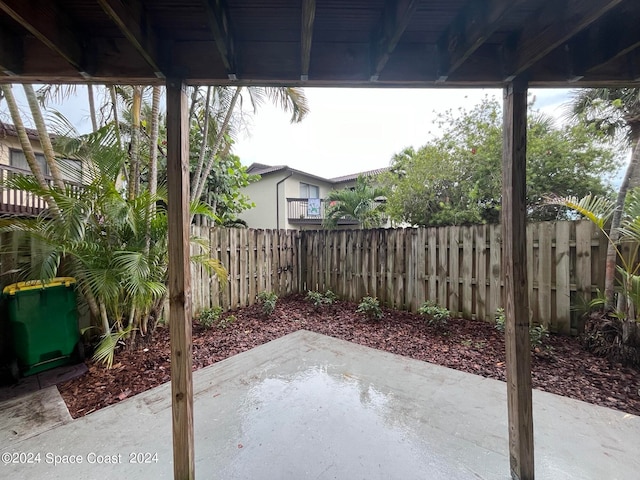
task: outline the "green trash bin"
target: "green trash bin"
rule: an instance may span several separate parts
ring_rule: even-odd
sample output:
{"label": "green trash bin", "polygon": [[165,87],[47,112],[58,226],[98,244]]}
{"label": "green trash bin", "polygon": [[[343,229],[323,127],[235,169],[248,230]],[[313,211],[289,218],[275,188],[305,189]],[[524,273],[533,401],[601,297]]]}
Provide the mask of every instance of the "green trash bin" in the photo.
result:
{"label": "green trash bin", "polygon": [[74,290],[75,279],[68,277],[57,277],[46,283],[40,281],[20,282],[4,287],[3,294],[9,322],[12,348],[22,375],[27,376],[62,365],[72,363],[78,357],[82,358],[76,301],[76,294]]}

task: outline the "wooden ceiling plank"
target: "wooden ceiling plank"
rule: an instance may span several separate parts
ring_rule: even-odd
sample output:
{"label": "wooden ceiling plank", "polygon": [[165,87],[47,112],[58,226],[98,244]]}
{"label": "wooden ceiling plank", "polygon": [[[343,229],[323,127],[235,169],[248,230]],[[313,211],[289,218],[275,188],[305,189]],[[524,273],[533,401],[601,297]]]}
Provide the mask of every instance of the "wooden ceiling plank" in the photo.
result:
{"label": "wooden ceiling plank", "polygon": [[301,36],[301,75],[300,79],[304,81],[308,80],[310,64],[312,42],[316,8],[316,0],[302,0]]}
{"label": "wooden ceiling plank", "polygon": [[38,2],[19,0],[1,0],[0,5],[0,10],[4,12],[36,38],[61,57],[84,77],[89,76],[84,65],[83,47],[73,33],[79,30],[69,16],[60,10],[55,2]]}
{"label": "wooden ceiling plank", "polygon": [[582,72],[587,72],[601,68],[613,61],[624,56],[640,47],[640,31],[637,27],[637,19],[625,12],[616,12],[616,14],[607,16],[606,21],[591,28],[582,35],[578,36],[569,43],[569,50],[575,52],[571,60]]}
{"label": "wooden ceiling plank", "polygon": [[385,5],[379,30],[380,32],[377,36],[372,45],[372,49],[374,53],[373,66],[370,81],[377,81],[404,32],[408,26],[420,2],[416,0],[387,0]]}
{"label": "wooden ceiling plank", "polygon": [[24,58],[23,53],[24,49],[22,39],[18,36],[4,29],[0,30],[0,70],[4,75],[14,76],[22,74],[24,71],[23,58]]}
{"label": "wooden ceiling plank", "polygon": [[567,42],[573,37],[591,25],[600,18],[624,0],[559,0],[554,2],[549,2],[531,19],[524,23],[524,27],[519,33],[510,59],[505,66],[505,78],[509,79],[521,74],[554,50]]}
{"label": "wooden ceiling plank", "polygon": [[528,1],[524,0],[482,0],[471,2],[459,13],[451,24],[441,36],[437,44],[438,58],[438,67],[437,82],[444,82],[499,28],[505,16],[511,11]]}
{"label": "wooden ceiling plank", "polygon": [[223,0],[203,0],[209,27],[214,37],[215,43],[224,64],[229,79],[233,80],[237,79],[234,37],[231,30],[228,11],[226,6]]}
{"label": "wooden ceiling plank", "polygon": [[163,70],[160,55],[159,42],[147,17],[145,14],[143,4],[138,0],[130,0],[125,3],[121,0],[97,0],[102,8],[117,26],[130,43],[152,69],[156,77],[162,79],[166,77],[165,71]]}

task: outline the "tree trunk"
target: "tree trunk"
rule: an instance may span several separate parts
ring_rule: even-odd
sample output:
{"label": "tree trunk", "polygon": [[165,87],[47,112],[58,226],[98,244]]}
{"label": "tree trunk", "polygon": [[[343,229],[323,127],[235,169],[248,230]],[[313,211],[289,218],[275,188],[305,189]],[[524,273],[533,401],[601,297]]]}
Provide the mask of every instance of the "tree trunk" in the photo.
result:
{"label": "tree trunk", "polygon": [[211,171],[216,154],[217,153],[228,130],[231,118],[242,89],[242,87],[236,87],[236,88],[223,122],[218,132],[215,144],[212,148],[207,164],[202,173],[199,179],[193,179],[198,182],[195,194],[191,195],[193,200],[197,200],[201,197],[207,178]]}
{"label": "tree trunk", "polygon": [[194,201],[195,193],[199,185],[200,178],[204,165],[206,149],[208,142],[210,111],[210,100],[212,87],[208,86],[205,104],[203,132],[203,138],[200,149],[198,163],[195,173],[193,177],[191,192],[191,201]]}
{"label": "tree trunk", "polygon": [[130,158],[128,194],[129,199],[133,200],[139,192],[140,172],[140,160],[139,156],[140,134],[140,118],[141,112],[142,90],[142,86],[133,86],[132,116],[132,130],[131,139]]}
{"label": "tree trunk", "polygon": [[48,165],[55,186],[63,192],[65,187],[61,172],[55,157],[50,137],[47,130],[37,99],[35,92],[31,84],[23,84],[24,91],[32,114],[47,165]]}
{"label": "tree trunk", "polygon": [[112,105],[112,111],[114,119],[114,124],[115,132],[119,148],[122,149],[122,141],[120,128],[119,121],[119,117],[117,105],[117,98],[115,88],[112,84],[109,89]]}
{"label": "tree trunk", "polygon": [[[151,123],[151,129],[149,141],[149,170],[148,189],[151,197],[155,196],[157,189],[158,165],[157,167],[158,155],[159,117],[160,105],[160,98],[161,90],[159,86],[154,86],[152,92],[152,107],[150,123]],[[149,254],[151,237],[150,238],[151,219],[155,211],[155,201],[150,202],[146,226],[145,253]]]}
{"label": "tree trunk", "polygon": [[[36,159],[34,152],[22,120],[17,103],[13,94],[11,85],[7,84],[0,86],[7,102],[11,117],[17,132],[20,143],[27,162],[31,171],[42,190],[49,190],[49,186],[40,166]],[[44,197],[49,207],[55,216],[60,216],[60,211],[56,202],[49,194]]]}
{"label": "tree trunk", "polygon": [[632,142],[633,146],[632,155],[617,196],[615,208],[612,218],[609,236],[611,240],[608,242],[605,268],[605,308],[610,310],[614,308],[615,284],[617,257],[617,252],[616,247],[620,237],[620,231],[619,229],[627,193],[630,187],[630,181],[635,175],[640,163],[640,144],[638,135],[634,135]]}
{"label": "tree trunk", "polygon": [[92,84],[87,84],[88,93],[88,97],[92,127],[92,131],[95,132],[98,130],[98,126],[95,108],[95,104],[93,86]]}

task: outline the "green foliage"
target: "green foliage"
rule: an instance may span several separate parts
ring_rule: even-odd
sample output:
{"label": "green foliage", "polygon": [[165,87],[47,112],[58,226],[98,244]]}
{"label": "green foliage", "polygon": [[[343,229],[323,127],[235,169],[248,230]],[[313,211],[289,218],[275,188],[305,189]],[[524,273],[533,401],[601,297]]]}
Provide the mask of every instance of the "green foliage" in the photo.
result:
{"label": "green foliage", "polygon": [[380,306],[378,299],[376,297],[366,296],[362,298],[362,299],[356,311],[357,313],[361,313],[367,316],[368,319],[373,320],[379,320],[383,318],[383,313]]}
{"label": "green foliage", "polygon": [[504,333],[506,328],[506,321],[505,312],[503,308],[498,308],[495,313],[495,327],[499,332]]}
{"label": "green foliage", "polygon": [[548,329],[543,325],[539,325],[537,326],[533,326],[529,328],[530,342],[532,348],[541,347],[545,343],[548,338],[549,334]]}
{"label": "green foliage", "polygon": [[[640,258],[639,254],[640,236],[640,187],[627,192],[625,206],[622,214],[619,230],[619,242],[613,242],[605,229],[607,220],[613,212],[615,207],[614,202],[602,197],[592,196],[587,196],[581,199],[573,197],[550,197],[547,202],[559,204],[571,209],[587,218],[601,230],[615,250],[620,264],[616,266],[617,276],[619,280],[618,296],[619,294],[618,308],[614,315],[622,319],[627,319],[633,321],[640,321]],[[590,306],[601,304],[601,297],[591,302]],[[631,246],[627,250],[623,250],[621,246],[625,244]]]}
{"label": "green foliage", "polygon": [[197,316],[199,323],[206,328],[210,328],[215,325],[218,325],[223,311],[222,307],[218,306],[203,309]]}
{"label": "green foliage", "polygon": [[[549,336],[549,330],[543,325],[539,325],[537,326],[530,326],[529,331],[530,345],[532,349],[544,346]],[[503,308],[496,309],[495,318],[495,327],[499,332],[504,333],[506,329],[506,323],[505,312]]]}
{"label": "green foliage", "polygon": [[262,306],[263,313],[267,316],[271,316],[274,313],[278,297],[274,292],[261,291],[257,296],[258,301]]}
{"label": "green foliage", "polygon": [[429,325],[434,326],[445,326],[450,318],[450,314],[449,310],[443,307],[439,306],[434,302],[428,301],[421,305],[418,309],[418,313],[426,318]]}
{"label": "green foliage", "polygon": [[[167,292],[168,232],[166,187],[160,186],[156,195],[143,188],[133,199],[127,198],[118,188],[120,173],[125,164],[126,153],[117,148],[112,130],[106,127],[96,132],[78,137],[57,137],[56,146],[61,157],[82,159],[85,183],[81,195],[69,185],[65,190],[41,188],[33,176],[16,176],[9,179],[2,186],[23,191],[36,196],[50,196],[59,208],[59,216],[46,212],[36,219],[12,218],[0,219],[0,230],[26,233],[36,251],[25,277],[45,280],[56,276],[62,265],[67,275],[75,277],[82,297],[95,302],[95,307],[92,311],[94,323],[101,324],[104,336],[97,350],[99,360],[111,364],[118,342],[133,339],[137,331],[144,334],[155,326],[154,322]],[[202,255],[193,255],[192,260],[199,262],[225,279],[227,274],[219,260],[207,257],[206,244],[201,243]],[[198,212],[211,215],[210,209],[202,204],[195,203],[191,206]]]}
{"label": "green foliage", "polygon": [[336,301],[337,297],[331,290],[328,290],[324,293],[317,291],[311,291],[311,290],[307,292],[306,300],[313,304],[315,308],[319,308],[325,305],[332,305]]}
{"label": "green foliage", "polygon": [[386,191],[370,184],[364,177],[361,176],[356,179],[356,185],[352,188],[347,188],[340,190],[332,190],[327,196],[328,207],[327,207],[325,219],[323,224],[325,228],[335,228],[339,220],[344,218],[357,220],[363,228],[376,228],[382,226],[385,220],[384,215],[384,203],[382,200],[386,195]]}
{"label": "green foliage", "polygon": [[109,368],[112,368],[117,347],[125,344],[124,339],[130,335],[134,327],[130,326],[120,331],[112,332],[102,335],[100,342],[96,346],[92,359],[96,362],[100,362],[104,364]]}
{"label": "green foliage", "polygon": [[[418,149],[408,148],[392,157],[391,171],[381,176],[381,183],[388,190],[387,212],[393,220],[423,226],[457,225],[499,222],[501,201],[502,119],[500,104],[494,99],[486,99],[470,110],[448,111],[438,117],[436,125],[443,133]],[[567,209],[546,203],[544,198],[550,194],[583,196],[588,194],[607,195],[611,192],[607,181],[618,170],[619,160],[601,132],[594,126],[581,121],[558,129],[550,118],[532,110],[529,115],[527,145],[527,208],[529,219],[537,221],[570,218]]]}

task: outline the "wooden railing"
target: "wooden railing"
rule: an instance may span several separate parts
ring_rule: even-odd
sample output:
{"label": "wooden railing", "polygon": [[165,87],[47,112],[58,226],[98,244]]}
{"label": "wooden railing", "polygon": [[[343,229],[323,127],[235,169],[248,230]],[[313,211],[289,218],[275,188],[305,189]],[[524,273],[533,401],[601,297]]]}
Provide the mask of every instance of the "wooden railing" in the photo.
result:
{"label": "wooden railing", "polygon": [[[0,165],[0,214],[5,215],[34,216],[38,215],[48,207],[46,201],[41,197],[32,194],[20,189],[7,188],[5,184],[7,180],[15,176],[19,176],[32,175],[28,171],[7,165]],[[65,182],[67,186],[71,187],[74,192],[80,193],[82,186],[78,184],[69,182]],[[53,185],[53,179],[50,177],[45,177],[49,185]]]}

